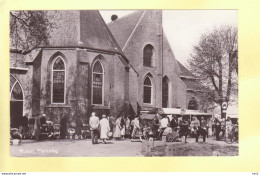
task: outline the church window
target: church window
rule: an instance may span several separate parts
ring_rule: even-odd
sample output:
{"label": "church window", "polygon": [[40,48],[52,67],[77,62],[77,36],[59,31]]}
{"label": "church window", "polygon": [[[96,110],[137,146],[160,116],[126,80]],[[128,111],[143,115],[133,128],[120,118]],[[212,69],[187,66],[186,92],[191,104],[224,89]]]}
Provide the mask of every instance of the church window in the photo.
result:
{"label": "church window", "polygon": [[94,64],[92,72],[92,104],[101,105],[103,104],[103,90],[104,72],[103,67],[100,61],[99,60],[94,63]]}
{"label": "church window", "polygon": [[153,50],[154,50],[152,45],[149,44],[145,46],[143,52],[143,65],[148,67],[152,67]]}
{"label": "church window", "polygon": [[146,103],[151,104],[152,102],[152,84],[151,80],[149,76],[146,76],[145,80],[144,78],[143,94],[144,94],[143,97],[143,103]]}
{"label": "church window", "polygon": [[65,64],[63,60],[59,55],[54,61],[52,69],[52,103],[59,103],[64,104],[65,102]]}

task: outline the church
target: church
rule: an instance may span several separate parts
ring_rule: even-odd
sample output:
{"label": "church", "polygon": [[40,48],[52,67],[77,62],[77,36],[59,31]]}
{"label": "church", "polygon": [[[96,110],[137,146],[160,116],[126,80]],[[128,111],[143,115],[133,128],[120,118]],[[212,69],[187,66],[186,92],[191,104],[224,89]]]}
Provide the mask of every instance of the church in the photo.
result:
{"label": "church", "polygon": [[98,116],[104,114],[116,116],[124,114],[133,116],[143,111],[155,112],[162,108],[175,108],[200,110],[199,101],[203,87],[196,81],[196,77],[175,58],[174,54],[164,33],[162,23],[162,10],[138,10],[121,18],[113,15],[111,23],[106,24],[98,10],[68,10],[59,11],[59,15],[53,19],[57,27],[51,32],[50,45],[38,47],[28,52],[10,47],[10,107],[11,127],[17,127],[20,118],[25,115],[31,118],[46,113],[47,119],[59,124],[61,117],[67,117],[69,121],[75,121],[76,116],[82,116],[83,120],[87,120],[92,112],[96,112]]}

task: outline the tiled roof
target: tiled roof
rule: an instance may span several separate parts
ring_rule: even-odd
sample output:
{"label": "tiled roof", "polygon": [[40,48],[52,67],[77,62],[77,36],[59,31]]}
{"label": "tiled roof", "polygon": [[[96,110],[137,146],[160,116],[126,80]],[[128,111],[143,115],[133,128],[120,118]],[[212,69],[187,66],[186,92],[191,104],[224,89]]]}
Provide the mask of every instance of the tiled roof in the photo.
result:
{"label": "tiled roof", "polygon": [[[107,24],[110,30],[111,31],[120,47],[123,48],[124,46],[131,34],[141,17],[144,12],[144,10],[138,10],[130,14],[116,20]],[[187,79],[191,79],[195,80],[196,78],[196,76],[194,75],[185,67],[178,61],[177,62],[180,69],[180,77],[183,78]],[[191,82],[187,82],[189,85],[193,87],[192,89],[196,88],[198,83],[195,81],[194,85],[190,85],[193,84]]]}
{"label": "tiled roof", "polygon": [[177,60],[180,70],[180,76],[183,77],[195,79],[196,77],[185,67],[178,61]]}
{"label": "tiled roof", "polygon": [[114,36],[120,47],[123,48],[124,46],[131,34],[138,22],[142,15],[144,11],[145,10],[138,10],[130,14],[116,20],[107,24],[110,30]]}
{"label": "tiled roof", "polygon": [[[128,61],[113,35],[104,21],[98,10],[68,10],[64,11],[62,9],[59,13],[55,13],[51,11],[49,13],[51,15],[55,14],[52,20],[58,25],[53,29],[50,35],[50,45],[46,46],[47,45],[38,46],[41,48],[51,47],[52,48],[68,47],[69,48],[85,48],[94,50],[101,51],[108,53],[119,54],[119,58],[126,67],[128,67]],[[27,55],[27,54],[33,51],[32,50],[22,53]],[[33,61],[33,57],[31,61]]]}
{"label": "tiled roof", "polygon": [[55,12],[49,11],[50,15],[56,26],[52,30],[50,34],[51,37],[49,39],[50,43],[50,47],[84,47],[84,48],[100,50],[108,52],[112,52],[116,53],[123,54],[122,50],[117,43],[114,37],[108,28],[98,10],[62,10]]}
{"label": "tiled roof", "polygon": [[80,18],[81,22],[80,27],[80,39],[83,43],[83,46],[90,47],[90,48],[103,49],[108,51],[120,53],[121,55],[125,55],[124,54],[121,49],[114,37],[107,26],[99,12],[100,11],[94,10],[84,10],[80,11]]}
{"label": "tiled roof", "polygon": [[187,90],[196,91],[204,91],[205,89],[205,87],[204,87],[194,79],[189,79],[181,78],[181,79],[187,86]]}

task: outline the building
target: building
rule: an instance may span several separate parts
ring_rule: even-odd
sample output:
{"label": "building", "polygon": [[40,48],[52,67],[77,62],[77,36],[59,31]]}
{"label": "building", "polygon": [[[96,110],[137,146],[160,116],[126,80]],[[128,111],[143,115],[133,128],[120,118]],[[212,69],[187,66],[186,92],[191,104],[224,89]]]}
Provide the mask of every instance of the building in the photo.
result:
{"label": "building", "polygon": [[183,108],[198,109],[198,104],[199,94],[202,90],[202,86],[196,82],[196,77],[182,65],[176,59],[165,35],[163,31],[162,22],[162,10],[141,10],[116,20],[115,18],[108,26],[132,66],[138,74],[138,79],[130,75],[129,82],[130,80],[130,89],[129,93],[131,106],[136,106],[136,101],[142,110],[153,110],[153,108]]}
{"label": "building", "polygon": [[161,10],[143,10],[135,12],[119,19],[114,18],[107,26],[98,11],[90,10],[60,11],[55,20],[57,27],[52,31],[49,46],[42,46],[25,53],[17,49],[10,49],[10,95],[11,127],[17,127],[21,116],[27,114],[32,118],[45,112],[47,119],[59,124],[61,117],[66,117],[72,122],[79,115],[87,120],[91,112],[95,111],[99,116],[103,113],[116,116],[123,113],[133,115],[143,110],[148,111],[155,111],[159,108],[198,108],[198,93],[201,89],[194,76],[182,65],[177,61],[163,32]]}

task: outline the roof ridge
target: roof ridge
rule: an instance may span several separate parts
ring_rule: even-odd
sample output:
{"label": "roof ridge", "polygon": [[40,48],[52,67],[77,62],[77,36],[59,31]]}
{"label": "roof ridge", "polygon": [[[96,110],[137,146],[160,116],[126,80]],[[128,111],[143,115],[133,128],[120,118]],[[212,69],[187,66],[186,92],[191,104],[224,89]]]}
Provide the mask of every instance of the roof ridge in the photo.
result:
{"label": "roof ridge", "polygon": [[[180,70],[180,76],[183,77],[187,77],[196,78],[196,76],[188,69],[181,63],[176,59],[177,62],[179,66]],[[183,75],[186,73],[184,71],[188,72],[189,75],[185,74],[187,75]]]}
{"label": "roof ridge", "polygon": [[[124,19],[124,18],[128,18],[130,16],[134,15],[138,13],[142,13],[141,14],[146,10],[137,10],[135,11],[130,13],[115,20],[116,21],[120,20],[120,21]],[[111,21],[106,24],[108,25],[115,23],[113,22],[115,21]],[[141,16],[140,17],[141,19]]]}
{"label": "roof ridge", "polygon": [[136,29],[140,23],[144,16],[146,11],[143,11],[140,17],[135,25],[135,26],[129,36],[126,42],[125,42],[123,47],[122,50],[124,50],[129,41],[132,37],[134,33],[136,30]]}
{"label": "roof ridge", "polygon": [[126,57],[124,53],[114,37],[112,33],[104,21],[104,20],[101,15],[99,11],[98,11],[97,15],[98,15],[100,21],[103,25],[104,29],[105,27],[105,32],[106,32],[110,40],[111,39],[113,43],[113,45],[119,54],[122,55],[126,62],[128,63],[129,61]]}

